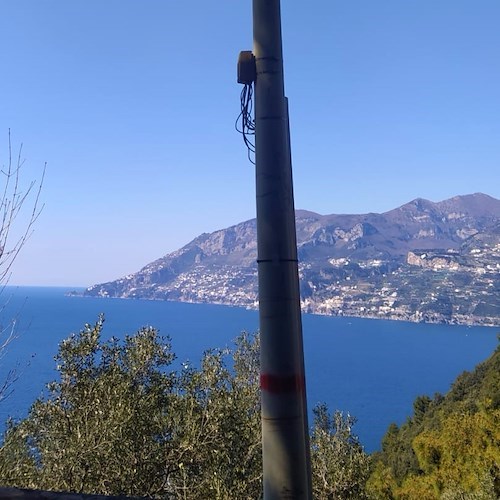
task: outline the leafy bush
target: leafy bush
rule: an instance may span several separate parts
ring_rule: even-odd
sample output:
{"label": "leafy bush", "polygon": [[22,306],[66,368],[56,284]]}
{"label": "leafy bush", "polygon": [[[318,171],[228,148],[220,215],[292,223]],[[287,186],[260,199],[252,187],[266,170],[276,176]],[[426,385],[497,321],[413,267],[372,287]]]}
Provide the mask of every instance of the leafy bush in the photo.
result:
{"label": "leafy bush", "polygon": [[318,499],[361,500],[367,498],[365,491],[365,485],[370,473],[370,458],[364,451],[357,437],[351,432],[356,420],[348,413],[345,417],[342,412],[336,411],[330,417],[326,405],[320,405],[314,409],[314,425],[311,438],[311,452],[313,487],[313,496]]}
{"label": "leafy bush", "polygon": [[[194,499],[255,499],[261,497],[262,484],[261,433],[259,383],[259,335],[240,334],[233,350],[211,350],[204,354],[199,368],[185,364],[179,371],[172,368],[174,357],[168,338],[162,338],[154,328],[144,328],[120,342],[115,338],[102,341],[103,317],[93,325],[87,325],[80,333],[62,341],[56,358],[60,379],[50,384],[48,396],[33,403],[27,418],[19,422],[9,422],[0,451],[0,480],[3,485],[49,490],[99,494]],[[316,409],[315,425],[312,434],[312,448],[315,494],[318,499],[362,498],[370,460],[351,431],[354,420],[337,412],[330,419],[326,407]]]}
{"label": "leafy bush", "polygon": [[382,442],[382,451],[374,456],[375,466],[367,485],[368,490],[373,498],[382,500],[401,499],[454,499],[487,500],[500,498],[500,350],[498,347],[490,358],[477,366],[473,372],[465,372],[458,376],[448,393],[444,396],[438,394],[432,399],[426,396],[418,397],[414,402],[414,416],[399,428],[394,424],[390,426]]}

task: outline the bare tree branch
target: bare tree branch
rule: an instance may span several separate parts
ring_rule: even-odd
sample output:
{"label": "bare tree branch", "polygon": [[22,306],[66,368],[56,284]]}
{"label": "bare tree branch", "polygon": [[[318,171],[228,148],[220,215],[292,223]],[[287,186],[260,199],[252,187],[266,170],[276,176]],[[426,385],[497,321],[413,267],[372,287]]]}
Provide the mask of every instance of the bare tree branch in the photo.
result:
{"label": "bare tree branch", "polygon": [[[45,176],[46,168],[46,163],[42,172],[41,182],[31,181],[23,191],[20,185],[20,174],[24,163],[21,144],[16,160],[13,160],[12,153],[11,133],[9,129],[9,137],[8,141],[9,157],[8,165],[0,170],[0,174],[3,178],[3,188],[0,200],[0,284],[3,288],[9,281],[11,268],[19,252],[33,232],[34,225],[43,210],[43,204],[40,204],[40,196]],[[30,214],[25,226],[12,242],[11,235],[13,225],[31,196],[33,199]]]}
{"label": "bare tree branch", "polygon": [[[44,165],[40,182],[33,180],[24,188],[21,181],[21,174],[25,161],[22,156],[22,144],[14,158],[11,137],[11,133],[9,128],[8,137],[8,163],[0,169],[0,295],[4,290],[11,277],[11,268],[19,253],[33,232],[34,225],[43,210],[44,205],[40,202],[40,198],[46,170],[46,164]],[[17,335],[17,327],[18,311],[16,316],[5,327],[0,325],[0,359],[2,358],[7,347]],[[4,381],[0,383],[0,403],[12,392],[11,387],[18,377],[18,371],[13,368],[8,371]],[[0,313],[4,312],[9,301],[8,299],[0,305]],[[26,213],[26,218],[18,219]]]}

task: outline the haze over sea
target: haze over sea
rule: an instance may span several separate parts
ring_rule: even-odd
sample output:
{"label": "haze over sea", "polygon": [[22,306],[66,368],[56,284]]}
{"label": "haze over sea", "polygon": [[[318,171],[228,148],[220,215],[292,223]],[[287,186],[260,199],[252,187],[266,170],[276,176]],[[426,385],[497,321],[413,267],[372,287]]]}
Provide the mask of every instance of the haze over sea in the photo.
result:
{"label": "haze over sea", "polygon": [[[379,449],[382,436],[391,422],[402,423],[412,412],[413,399],[418,395],[445,392],[458,374],[472,368],[491,354],[497,344],[497,328],[418,324],[390,321],[303,315],[303,324],[309,410],[320,402],[326,402],[331,411],[338,409],[353,415],[359,420],[354,429],[368,452]],[[229,346],[242,330],[255,331],[259,328],[257,311],[217,305],[151,301],[65,297],[66,288],[28,287],[6,287],[1,297],[4,306],[0,318],[5,329],[15,317],[18,337],[9,345],[0,362],[0,381],[4,381],[9,369],[17,368],[19,376],[8,399],[0,402],[0,420],[2,426],[8,416],[19,418],[26,415],[32,402],[43,393],[45,385],[56,377],[54,356],[57,352],[59,342],[73,332],[78,332],[85,323],[94,323],[100,313],[105,313],[104,337],[131,335],[142,326],[152,325],[171,337],[173,349],[177,356],[175,367],[187,359],[197,364],[205,349]]]}

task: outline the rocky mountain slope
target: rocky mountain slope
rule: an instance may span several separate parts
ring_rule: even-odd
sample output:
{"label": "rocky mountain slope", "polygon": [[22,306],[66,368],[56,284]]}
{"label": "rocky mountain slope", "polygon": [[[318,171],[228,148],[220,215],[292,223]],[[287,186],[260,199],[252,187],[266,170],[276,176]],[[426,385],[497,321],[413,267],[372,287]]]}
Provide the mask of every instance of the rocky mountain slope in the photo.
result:
{"label": "rocky mountain slope", "polygon": [[[500,325],[500,200],[478,193],[473,195],[459,196],[437,203],[422,199],[416,199],[396,209],[380,214],[373,213],[358,215],[325,215],[299,210],[296,214],[302,305],[304,311],[312,313],[420,321],[469,324]],[[151,299],[228,304],[249,307],[257,307],[256,223],[255,219],[209,234],[202,234],[182,248],[149,264],[136,273],[111,282],[91,286],[84,293],[89,296]]]}

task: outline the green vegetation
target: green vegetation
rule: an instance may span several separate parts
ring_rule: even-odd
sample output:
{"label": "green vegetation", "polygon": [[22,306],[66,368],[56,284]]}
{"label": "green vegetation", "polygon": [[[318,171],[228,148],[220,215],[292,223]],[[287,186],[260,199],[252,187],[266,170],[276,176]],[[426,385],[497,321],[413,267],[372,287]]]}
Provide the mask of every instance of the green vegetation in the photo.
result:
{"label": "green vegetation", "polygon": [[[154,328],[144,328],[120,342],[117,338],[102,340],[103,318],[96,322],[62,342],[56,358],[60,379],[50,384],[48,396],[35,402],[25,420],[8,423],[0,453],[0,484],[27,488],[86,493],[188,499],[256,499],[261,497],[261,446],[259,390],[259,340],[257,335],[241,334],[233,349],[206,351],[199,368],[185,364],[176,371],[169,340],[160,336]],[[315,408],[311,437],[311,451],[314,499],[490,500],[498,498],[500,491],[500,348],[472,372],[460,374],[447,395],[422,396],[415,399],[413,416],[402,426],[391,425],[383,439],[382,450],[372,456],[367,455],[352,430],[355,419],[338,411],[331,414],[324,404]]]}
{"label": "green vegetation", "polygon": [[311,437],[311,450],[313,497],[319,499],[361,500],[369,498],[365,491],[365,486],[370,474],[370,468],[371,462],[370,457],[365,454],[357,437],[351,431],[356,419],[349,415],[345,416],[338,410],[330,417],[326,405],[319,405],[314,411],[314,424]]}
{"label": "green vegetation", "polygon": [[[121,342],[114,338],[104,342],[101,337],[103,322],[101,317],[95,325],[86,325],[83,331],[62,342],[56,359],[61,381],[49,385],[50,395],[34,403],[26,420],[9,423],[0,452],[0,483],[4,485],[60,491],[193,499],[255,499],[261,497],[261,446],[259,388],[259,336],[243,334],[238,338],[234,350],[211,350],[204,354],[200,368],[184,365],[180,371],[172,370],[174,357],[167,339],[160,337],[154,328],[145,328]],[[337,413],[331,419],[325,407],[317,410],[317,420],[312,439],[317,498],[336,498],[337,491],[350,492],[340,498],[362,498],[356,493],[363,489],[367,475],[369,459],[351,432],[352,419]]]}
{"label": "green vegetation", "polygon": [[489,359],[477,366],[473,372],[465,372],[458,377],[449,392],[444,396],[437,394],[432,399],[426,396],[419,397],[414,401],[414,415],[399,428],[394,424],[390,426],[382,442],[382,451],[374,456],[374,469],[367,488],[374,499],[449,499],[492,500],[500,497],[500,346]]}

